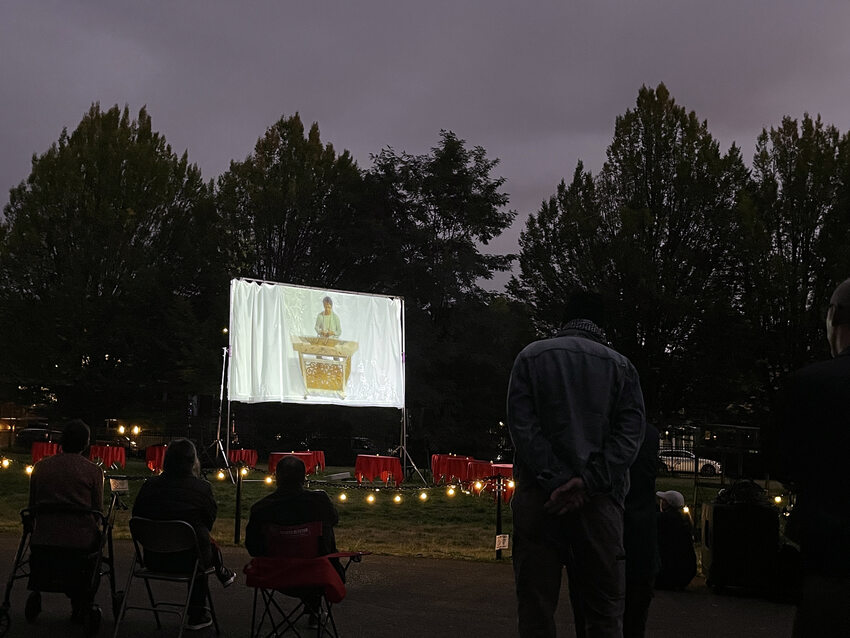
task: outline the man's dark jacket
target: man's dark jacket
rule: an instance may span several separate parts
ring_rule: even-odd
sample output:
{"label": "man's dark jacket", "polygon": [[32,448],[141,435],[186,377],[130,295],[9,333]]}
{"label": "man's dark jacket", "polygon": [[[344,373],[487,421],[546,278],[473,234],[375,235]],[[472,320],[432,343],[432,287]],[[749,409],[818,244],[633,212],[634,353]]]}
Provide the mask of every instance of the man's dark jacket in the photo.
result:
{"label": "man's dark jacket", "polygon": [[626,357],[603,344],[589,331],[569,328],[554,338],[531,343],[518,354],[512,370],[508,393],[508,425],[515,449],[514,472],[520,485],[540,484],[548,493],[575,477],[581,477],[589,494],[608,494],[622,507],[628,487],[628,470],[636,456],[644,435],[645,411],[637,371]]}
{"label": "man's dark jacket", "polygon": [[778,454],[772,458],[771,476],[791,484],[798,496],[793,516],[799,526],[799,540],[804,563],[807,567],[823,573],[850,576],[850,508],[848,502],[847,458],[850,451],[850,347],[832,359],[808,366],[790,375],[784,384],[779,407],[779,430],[770,441]]}

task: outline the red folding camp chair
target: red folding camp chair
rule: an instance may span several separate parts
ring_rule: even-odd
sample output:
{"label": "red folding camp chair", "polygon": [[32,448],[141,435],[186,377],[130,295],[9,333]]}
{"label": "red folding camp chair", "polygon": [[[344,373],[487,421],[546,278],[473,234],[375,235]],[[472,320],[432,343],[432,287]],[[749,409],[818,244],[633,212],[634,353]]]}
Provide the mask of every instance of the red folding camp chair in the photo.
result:
{"label": "red folding camp chair", "polygon": [[[319,543],[322,533],[322,523],[317,521],[291,526],[265,525],[262,530],[269,556],[254,557],[244,569],[247,586],[255,588],[252,617],[251,636],[255,638],[262,636],[276,636],[291,632],[296,636],[302,635],[296,624],[304,617],[315,613],[317,625],[314,630],[317,637],[329,636],[339,638],[331,606],[344,599],[346,591],[342,578],[330,559],[348,559],[342,567],[343,573],[352,562],[358,562],[369,552],[340,552],[319,556]],[[278,594],[300,600],[288,609],[286,601]],[[262,600],[263,610],[257,620],[258,600]]]}

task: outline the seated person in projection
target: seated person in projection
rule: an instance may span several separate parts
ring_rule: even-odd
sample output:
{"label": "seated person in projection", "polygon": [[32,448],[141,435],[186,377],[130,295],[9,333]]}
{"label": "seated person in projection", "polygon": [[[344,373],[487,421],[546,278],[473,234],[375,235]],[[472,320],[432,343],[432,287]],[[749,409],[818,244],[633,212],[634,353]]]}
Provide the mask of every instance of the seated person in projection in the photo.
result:
{"label": "seated person in projection", "polygon": [[[157,520],[181,520],[193,525],[204,561],[204,567],[213,566],[220,581],[225,588],[234,582],[236,573],[223,565],[221,551],[209,535],[217,514],[217,507],[210,484],[200,477],[200,464],[194,444],[189,439],[175,439],[168,445],[163,461],[163,473],[147,479],[140,489],[133,508],[132,515]],[[189,624],[186,628],[197,629],[211,625],[213,621],[205,608],[207,589],[206,575],[202,575],[194,584],[189,609]],[[182,572],[191,570],[195,558],[188,556],[184,562],[174,560],[173,555],[154,555],[150,552],[144,557],[150,567],[157,570]]]}
{"label": "seated person in projection", "polygon": [[339,339],[341,334],[341,325],[339,317],[333,310],[333,302],[329,296],[325,296],[322,301],[324,310],[317,315],[315,326],[315,330],[318,336],[322,337]]}
{"label": "seated person in projection", "polygon": [[[299,458],[286,456],[280,460],[275,469],[277,487],[276,491],[257,502],[252,506],[246,530],[246,548],[251,556],[263,556],[268,554],[263,533],[263,526],[270,523],[285,526],[317,521],[323,522],[319,550],[320,555],[337,552],[333,527],[339,522],[339,514],[325,490],[304,490],[306,467]],[[344,581],[344,572],[337,558],[330,560]]]}
{"label": "seated person in projection", "polygon": [[[104,478],[103,471],[82,454],[89,447],[90,428],[81,420],[77,419],[67,423],[63,429],[60,454],[42,459],[34,466],[30,479],[29,507],[37,509],[41,506],[66,506],[83,510],[79,515],[69,511],[47,511],[37,514],[36,524],[30,540],[33,552],[31,560],[33,564],[51,560],[51,555],[41,550],[45,548],[73,549],[88,552],[96,548],[100,540],[100,530],[97,517],[83,512],[87,510],[102,510]],[[95,591],[84,589],[68,593],[72,606],[72,621],[81,622],[93,602]],[[29,613],[36,616],[41,608],[38,591],[33,591],[27,604]]]}

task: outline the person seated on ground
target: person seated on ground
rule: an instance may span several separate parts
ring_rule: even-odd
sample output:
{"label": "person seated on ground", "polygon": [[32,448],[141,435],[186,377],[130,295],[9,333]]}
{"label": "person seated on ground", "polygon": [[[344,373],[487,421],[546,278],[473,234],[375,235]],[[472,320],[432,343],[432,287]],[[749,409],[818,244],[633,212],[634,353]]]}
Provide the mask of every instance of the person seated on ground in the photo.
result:
{"label": "person seated on ground", "polygon": [[[299,458],[286,456],[280,460],[275,469],[277,487],[276,491],[257,502],[252,506],[246,530],[245,546],[251,556],[264,556],[268,555],[264,534],[264,527],[269,524],[288,526],[317,521],[322,522],[322,535],[319,541],[319,555],[326,555],[337,551],[333,527],[339,522],[338,512],[325,491],[304,489],[306,467]],[[310,624],[317,622],[315,616],[318,609],[318,595],[311,595],[301,597],[310,616]],[[345,572],[337,558],[331,558],[331,562],[343,581],[345,581]]]}
{"label": "person seated on ground", "polygon": [[[163,460],[163,471],[160,475],[147,479],[140,489],[134,504],[131,515],[156,520],[182,520],[192,525],[197,536],[204,568],[212,566],[223,586],[227,587],[235,581],[236,573],[224,566],[221,551],[209,534],[218,512],[210,484],[200,477],[200,464],[194,443],[187,439],[176,439],[168,445]],[[206,576],[202,575],[195,583],[189,607],[187,630],[201,629],[213,623],[205,607],[208,589]],[[150,568],[163,571],[185,572],[191,570],[195,560],[193,556],[187,556],[185,561],[175,560],[173,555],[159,555],[149,551],[144,558]]]}
{"label": "person seated on ground", "polygon": [[[82,420],[76,419],[64,425],[61,441],[61,453],[43,459],[35,464],[30,479],[29,507],[37,512],[30,542],[33,552],[31,563],[36,572],[40,569],[39,565],[41,548],[57,547],[77,549],[87,553],[97,549],[101,538],[100,518],[83,513],[87,510],[102,511],[104,476],[102,470],[82,455],[89,445],[90,429]],[[92,606],[97,584],[73,592],[69,590],[72,606],[72,620],[81,623]],[[33,591],[27,603],[27,617],[32,620],[41,611],[39,591]],[[51,506],[79,508],[82,512],[77,514],[69,511],[50,511]],[[50,557],[44,557],[45,561],[51,562]],[[31,583],[38,573],[33,573]],[[92,563],[91,569],[98,567]]]}
{"label": "person seated on ground", "polygon": [[677,491],[656,492],[660,500],[660,510],[657,516],[658,547],[662,565],[656,577],[655,585],[656,589],[685,589],[696,574],[696,556],[693,543],[692,523],[688,514],[684,512],[684,497]]}

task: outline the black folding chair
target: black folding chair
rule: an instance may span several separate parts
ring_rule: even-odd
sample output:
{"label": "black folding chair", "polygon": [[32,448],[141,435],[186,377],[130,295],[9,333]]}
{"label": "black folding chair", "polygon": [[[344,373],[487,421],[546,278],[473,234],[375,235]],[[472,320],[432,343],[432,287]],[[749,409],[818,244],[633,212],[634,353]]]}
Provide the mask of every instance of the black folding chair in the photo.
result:
{"label": "black folding chair", "polygon": [[[162,628],[159,613],[172,613],[180,616],[180,630],[177,636],[182,636],[187,622],[189,605],[196,580],[214,573],[214,567],[203,568],[202,556],[195,531],[189,523],[177,520],[159,521],[134,516],[129,523],[135,551],[123,599],[121,610],[116,621],[114,637],[118,636],[120,627],[128,609],[153,611],[158,629]],[[187,584],[187,594],[184,600],[156,600],[149,581],[161,581]],[[184,571],[164,571],[160,569],[154,569],[146,563],[146,553],[153,553],[158,556],[164,555],[173,555],[175,559],[173,563],[178,569],[187,555],[194,566]],[[132,583],[136,579],[144,580],[151,606],[128,605]],[[207,590],[207,601],[216,632],[220,633],[211,594]]]}

